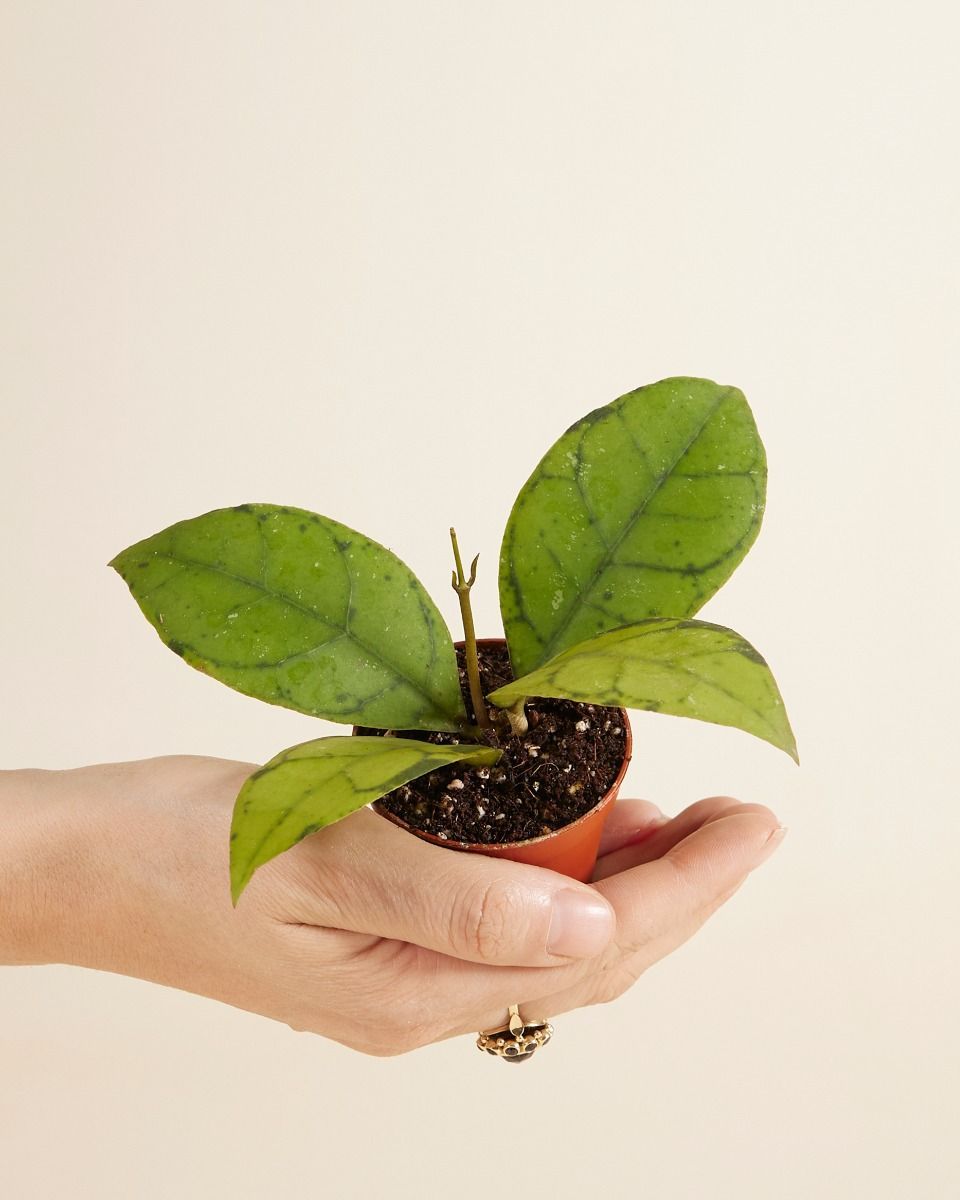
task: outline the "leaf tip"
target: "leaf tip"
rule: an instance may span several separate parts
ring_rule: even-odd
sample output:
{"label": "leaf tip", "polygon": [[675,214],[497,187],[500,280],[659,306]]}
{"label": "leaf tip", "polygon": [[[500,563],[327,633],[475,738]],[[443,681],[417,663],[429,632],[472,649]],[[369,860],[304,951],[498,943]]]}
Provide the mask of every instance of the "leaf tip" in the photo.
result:
{"label": "leaf tip", "polygon": [[780,732],[779,736],[765,736],[764,740],[789,756],[798,767],[800,764],[799,754],[796,741],[792,731],[788,726],[785,731]]}
{"label": "leaf tip", "polygon": [[134,573],[131,568],[135,565],[145,567],[149,565],[150,553],[134,555],[133,551],[137,549],[137,544],[121,550],[110,559],[106,565],[114,570],[130,585]]}
{"label": "leaf tip", "polygon": [[232,907],[236,909],[240,898],[246,887],[249,882],[250,874],[231,862],[231,871],[230,886]]}
{"label": "leaf tip", "polygon": [[785,730],[783,740],[779,747],[784,750],[799,767],[800,764],[799,751],[795,735],[789,722],[786,718],[786,714],[784,713]]}

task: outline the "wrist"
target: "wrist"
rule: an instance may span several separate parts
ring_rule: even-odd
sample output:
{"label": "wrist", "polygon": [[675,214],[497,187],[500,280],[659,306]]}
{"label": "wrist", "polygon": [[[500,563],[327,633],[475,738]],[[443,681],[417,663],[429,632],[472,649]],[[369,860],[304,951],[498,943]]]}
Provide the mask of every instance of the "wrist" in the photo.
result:
{"label": "wrist", "polygon": [[0,771],[0,965],[61,963],[121,973],[215,996],[217,981],[209,976],[222,944],[233,945],[238,926],[230,900],[227,848],[233,800],[253,765],[206,758],[173,756],[136,762],[105,764],[62,771]]}
{"label": "wrist", "polygon": [[71,803],[71,790],[65,780],[72,772],[27,769],[0,772],[0,965],[27,965],[67,961],[80,896],[85,861],[85,821],[81,804]]}

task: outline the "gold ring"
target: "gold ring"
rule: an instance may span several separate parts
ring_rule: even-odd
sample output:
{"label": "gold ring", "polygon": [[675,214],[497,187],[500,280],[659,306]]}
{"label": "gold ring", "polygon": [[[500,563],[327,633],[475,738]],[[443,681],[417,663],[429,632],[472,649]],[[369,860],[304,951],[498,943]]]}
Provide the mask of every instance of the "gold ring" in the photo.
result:
{"label": "gold ring", "polygon": [[476,1044],[478,1049],[499,1057],[508,1062],[523,1062],[531,1058],[536,1050],[550,1041],[554,1031],[552,1025],[542,1020],[532,1021],[524,1021],[519,1015],[518,1004],[510,1005],[508,1023],[494,1030],[480,1032]]}

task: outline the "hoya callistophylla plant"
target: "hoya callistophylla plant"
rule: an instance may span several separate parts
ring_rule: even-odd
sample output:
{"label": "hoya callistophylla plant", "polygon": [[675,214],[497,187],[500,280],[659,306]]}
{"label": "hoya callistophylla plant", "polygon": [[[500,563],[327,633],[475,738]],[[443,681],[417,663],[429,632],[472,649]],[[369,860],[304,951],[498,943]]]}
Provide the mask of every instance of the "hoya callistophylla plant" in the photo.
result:
{"label": "hoya callistophylla plant", "polygon": [[392,552],[340,523],[305,510],[262,504],[246,504],[183,521],[123,551],[110,563],[127,582],[141,609],[167,646],[195,668],[248,695],[328,720],[394,730],[460,732],[468,742],[447,747],[412,739],[325,737],[285,750],[249,778],[238,797],[231,833],[231,887],[235,903],[255,869],[308,835],[439,766],[461,761],[478,766],[496,763],[500,750],[476,743],[461,693],[452,638],[439,612],[417,578]]}
{"label": "hoya callistophylla plant", "polygon": [[[691,617],[727,579],[757,536],[763,511],[766,469],[763,448],[743,393],[705,380],[679,378],[637,389],[582,419],[550,449],[521,491],[507,525],[500,560],[501,605],[515,681],[482,697],[469,593],[476,579],[476,558],[467,577],[453,530],[454,584],[462,610],[472,718],[464,706],[451,634],[422,584],[391,551],[334,520],[296,508],[250,503],[183,521],[125,550],[112,561],[162,640],[189,664],[246,694],[328,720],[407,733],[403,738],[327,736],[283,751],[250,777],[238,795],[231,834],[231,885],[235,902],[257,868],[305,837],[434,769],[456,762],[478,767],[496,762],[503,739],[525,731],[525,700],[544,695],[663,712],[741,728],[796,756],[796,746],[777,686],[762,656],[736,632]],[[410,736],[410,730],[455,735],[445,746]]]}
{"label": "hoya callistophylla plant", "polygon": [[761,524],[766,490],[766,455],[745,396],[737,389],[700,379],[673,378],[633,391],[577,421],[547,452],[519,494],[508,521],[500,561],[501,610],[516,680],[487,697],[494,705],[520,707],[528,696],[548,696],[669,713],[742,728],[797,758],[797,748],[780,694],[764,659],[743,637],[723,627],[690,619],[729,577],[755,540]]}

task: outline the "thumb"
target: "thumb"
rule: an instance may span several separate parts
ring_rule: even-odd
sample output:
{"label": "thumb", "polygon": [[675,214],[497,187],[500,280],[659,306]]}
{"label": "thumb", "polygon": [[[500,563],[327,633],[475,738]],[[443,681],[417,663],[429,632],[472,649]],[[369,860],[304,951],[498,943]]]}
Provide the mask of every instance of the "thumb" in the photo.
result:
{"label": "thumb", "polygon": [[617,924],[612,906],[595,888],[542,868],[436,847],[397,827],[370,810],[364,810],[308,838],[297,848],[310,857],[308,872],[298,871],[301,883],[307,882],[310,913],[299,920],[408,942],[467,961],[506,966],[551,966],[600,955],[612,939]]}

